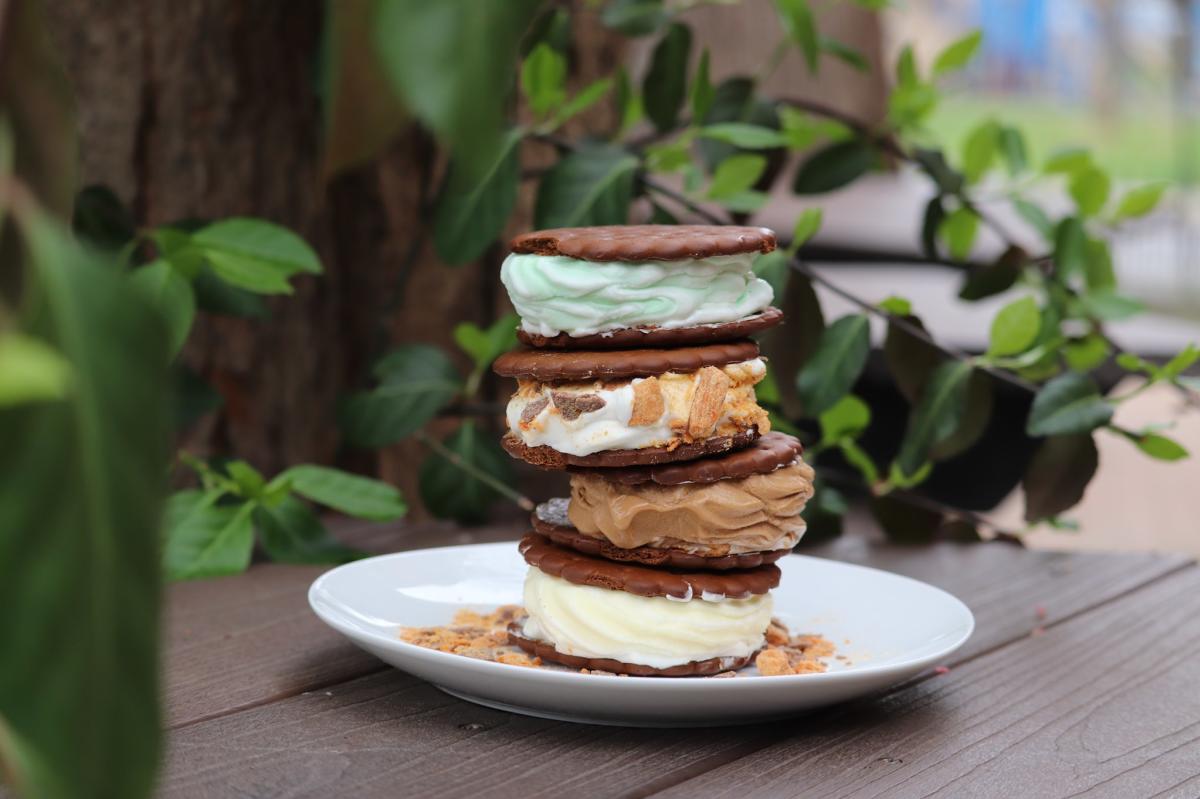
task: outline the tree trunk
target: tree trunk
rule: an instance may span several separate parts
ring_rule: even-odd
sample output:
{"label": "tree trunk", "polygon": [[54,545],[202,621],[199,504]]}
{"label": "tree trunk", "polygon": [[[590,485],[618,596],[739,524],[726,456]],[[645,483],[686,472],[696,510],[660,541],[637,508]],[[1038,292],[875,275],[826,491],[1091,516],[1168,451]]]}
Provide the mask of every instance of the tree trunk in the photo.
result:
{"label": "tree trunk", "polygon": [[[405,443],[377,455],[340,452],[335,418],[337,399],[361,383],[366,369],[390,342],[428,342],[453,350],[452,326],[461,320],[490,321],[502,303],[496,277],[499,249],[474,266],[451,269],[439,264],[426,235],[428,191],[445,163],[428,137],[414,127],[404,132],[382,159],[324,185],[319,181],[321,114],[315,90],[323,4],[314,0],[287,3],[235,0],[183,0],[173,3],[47,0],[52,30],[75,86],[81,116],[83,184],[105,183],[133,208],[139,225],[154,225],[182,219],[253,215],[280,223],[303,235],[320,253],[326,274],[298,281],[295,295],[271,300],[269,319],[259,321],[200,315],[182,358],[220,391],[226,405],[187,434],[184,444],[195,453],[235,455],[270,473],[294,463],[343,461],[398,482],[410,497],[415,496],[415,465],[423,455],[416,444]],[[578,29],[574,79],[583,82],[612,67],[612,37],[593,26]],[[529,227],[532,198],[523,195],[511,230]]]}

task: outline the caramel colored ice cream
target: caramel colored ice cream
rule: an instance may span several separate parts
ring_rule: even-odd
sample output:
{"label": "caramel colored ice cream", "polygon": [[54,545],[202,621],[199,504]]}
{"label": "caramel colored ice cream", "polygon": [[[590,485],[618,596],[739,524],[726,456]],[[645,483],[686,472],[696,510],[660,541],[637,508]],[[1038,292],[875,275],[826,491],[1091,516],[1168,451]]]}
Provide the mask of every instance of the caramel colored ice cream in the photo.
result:
{"label": "caramel colored ice cream", "polygon": [[572,475],[568,519],[583,534],[605,538],[623,549],[644,546],[674,548],[711,557],[794,547],[806,527],[799,514],[813,493],[813,469],[799,460],[772,472],[734,480],[666,486],[651,483],[623,485],[589,473]]}

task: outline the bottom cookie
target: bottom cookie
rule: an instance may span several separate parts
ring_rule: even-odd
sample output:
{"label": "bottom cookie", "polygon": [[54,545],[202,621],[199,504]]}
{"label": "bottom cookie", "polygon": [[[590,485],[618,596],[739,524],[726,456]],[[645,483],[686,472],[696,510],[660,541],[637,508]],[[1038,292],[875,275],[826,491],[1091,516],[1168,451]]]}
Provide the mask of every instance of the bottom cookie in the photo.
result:
{"label": "bottom cookie", "polygon": [[601,557],[609,560],[680,569],[696,569],[724,571],[734,569],[749,569],[775,562],[792,550],[786,549],[708,557],[678,549],[644,546],[627,549],[616,546],[606,539],[594,537],[581,533],[570,524],[565,512],[566,500],[559,499],[540,504],[532,514],[531,524],[535,532],[549,539],[554,543],[594,557]]}
{"label": "bottom cookie", "polygon": [[514,622],[508,626],[508,641],[532,656],[572,668],[604,671],[632,676],[655,677],[674,677],[709,676],[742,668],[752,663],[757,653],[742,657],[720,657],[691,662],[663,669],[604,658],[588,658],[561,653],[548,643],[527,638],[522,635],[520,623]]}

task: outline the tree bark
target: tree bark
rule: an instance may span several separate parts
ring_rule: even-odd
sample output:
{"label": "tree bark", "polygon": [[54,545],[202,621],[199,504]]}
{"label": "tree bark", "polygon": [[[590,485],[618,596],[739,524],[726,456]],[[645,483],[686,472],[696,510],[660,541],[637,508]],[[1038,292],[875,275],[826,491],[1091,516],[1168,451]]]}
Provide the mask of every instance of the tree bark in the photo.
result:
{"label": "tree bark", "polygon": [[[319,251],[326,274],[297,280],[295,295],[270,300],[270,318],[256,321],[200,314],[182,358],[223,394],[225,408],[203,419],[181,442],[193,453],[237,456],[270,473],[300,462],[340,462],[397,482],[411,499],[416,497],[416,466],[426,453],[413,441],[377,453],[342,451],[336,424],[337,399],[363,383],[368,365],[392,343],[424,342],[442,346],[467,367],[452,343],[453,324],[467,319],[484,325],[508,307],[498,288],[499,247],[475,265],[449,269],[438,261],[427,234],[429,193],[444,169],[444,157],[425,133],[412,126],[374,163],[321,184],[321,113],[315,85],[324,6],[316,0],[281,3],[264,0],[181,0],[173,3],[47,0],[51,28],[75,87],[80,109],[82,184],[105,183],[132,207],[139,225],[151,226],[183,219],[253,215],[282,224],[302,235]],[[584,84],[610,71],[617,57],[615,41],[589,14],[577,14],[571,83]],[[509,233],[530,227],[532,193],[524,186]],[[530,163],[550,160],[548,153],[530,152]],[[447,422],[435,425],[435,434],[447,432]]]}

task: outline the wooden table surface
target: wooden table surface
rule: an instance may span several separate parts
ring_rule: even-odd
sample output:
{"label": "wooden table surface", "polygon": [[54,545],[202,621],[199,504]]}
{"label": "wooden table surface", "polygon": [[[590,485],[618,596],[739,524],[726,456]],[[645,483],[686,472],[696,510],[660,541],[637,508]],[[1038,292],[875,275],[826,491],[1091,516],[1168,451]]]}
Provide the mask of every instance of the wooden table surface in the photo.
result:
{"label": "wooden table surface", "polygon": [[[170,743],[160,790],[168,796],[644,797],[943,797],[1200,797],[1200,569],[1183,555],[1034,552],[1005,544],[897,547],[847,538],[806,552],[914,576],[958,595],[977,616],[973,638],[944,665],[880,695],[784,721],[752,726],[685,730],[653,730],[577,725],[508,714],[458,700],[357,650],[319,622],[306,605],[306,589],[322,569],[259,564],[237,577],[176,585],[170,590],[165,684]],[[466,532],[442,525],[377,527],[368,533],[378,551],[516,538],[522,530],[505,525]]]}

